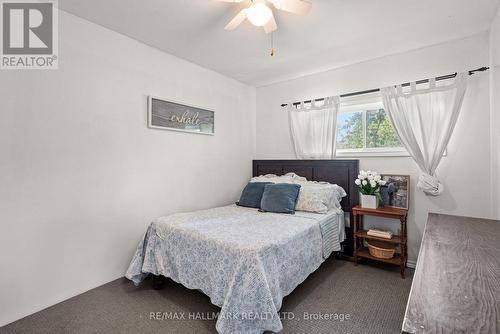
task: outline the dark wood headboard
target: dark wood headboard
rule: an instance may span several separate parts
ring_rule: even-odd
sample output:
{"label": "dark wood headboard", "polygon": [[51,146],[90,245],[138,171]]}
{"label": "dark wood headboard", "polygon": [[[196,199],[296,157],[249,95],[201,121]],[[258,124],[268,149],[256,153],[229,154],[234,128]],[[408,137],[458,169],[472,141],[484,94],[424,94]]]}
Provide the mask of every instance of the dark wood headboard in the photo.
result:
{"label": "dark wood headboard", "polygon": [[336,184],[342,187],[348,195],[341,200],[342,209],[346,212],[351,212],[353,206],[359,204],[359,195],[356,189],[354,182],[359,172],[359,160],[253,160],[253,176],[269,174],[283,175],[290,172],[293,172],[310,180],[317,181],[323,181]]}

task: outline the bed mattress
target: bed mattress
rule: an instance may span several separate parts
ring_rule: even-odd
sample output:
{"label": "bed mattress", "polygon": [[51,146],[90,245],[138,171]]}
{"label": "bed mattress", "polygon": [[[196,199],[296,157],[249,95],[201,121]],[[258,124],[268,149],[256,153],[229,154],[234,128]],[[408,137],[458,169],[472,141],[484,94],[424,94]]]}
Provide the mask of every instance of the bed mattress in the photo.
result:
{"label": "bed mattress", "polygon": [[344,236],[344,215],[342,210],[333,210],[325,214],[298,212],[294,215],[258,212],[259,210],[232,205],[200,211],[176,214],[156,219],[151,223],[138,247],[125,276],[138,285],[149,273],[168,277],[190,289],[198,289],[210,297],[212,303],[221,307],[216,327],[220,334],[231,333],[260,334],[267,330],[278,332],[283,328],[278,312],[281,307],[282,299],[307,278],[334,251],[338,251]]}

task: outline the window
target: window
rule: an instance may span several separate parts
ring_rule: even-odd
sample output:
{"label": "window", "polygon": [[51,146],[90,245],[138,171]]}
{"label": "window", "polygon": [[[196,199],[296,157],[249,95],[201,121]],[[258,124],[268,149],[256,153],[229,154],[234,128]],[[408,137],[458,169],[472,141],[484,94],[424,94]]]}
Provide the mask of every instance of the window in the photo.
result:
{"label": "window", "polygon": [[386,114],[384,109],[377,109],[375,110],[368,110],[365,112],[366,122],[366,148],[387,148],[402,147],[402,146]]}
{"label": "window", "polygon": [[396,156],[408,156],[407,152],[401,144],[397,137],[385,111],[380,96],[367,101],[352,100],[341,103],[337,123],[337,156],[368,156],[366,155],[381,156],[387,155]]}

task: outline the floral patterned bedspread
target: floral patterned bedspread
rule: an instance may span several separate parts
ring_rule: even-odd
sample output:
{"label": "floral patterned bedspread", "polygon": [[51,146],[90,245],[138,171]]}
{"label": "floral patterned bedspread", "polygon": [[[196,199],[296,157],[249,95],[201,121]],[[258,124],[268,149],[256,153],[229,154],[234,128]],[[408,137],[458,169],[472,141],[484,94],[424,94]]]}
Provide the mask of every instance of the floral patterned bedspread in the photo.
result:
{"label": "floral patterned bedspread", "polygon": [[210,297],[212,303],[221,307],[216,326],[217,331],[222,334],[231,333],[260,334],[267,330],[278,332],[282,330],[279,314],[283,297],[289,294],[313,272],[317,269],[333,250],[340,250],[339,229],[338,219],[343,213],[339,212],[325,215],[302,212],[291,215],[259,212],[255,209],[234,206],[229,206],[187,213],[176,214],[154,220],[150,225],[133,258],[126,274],[127,278],[138,284],[150,273],[168,277],[190,289],[198,289]]}

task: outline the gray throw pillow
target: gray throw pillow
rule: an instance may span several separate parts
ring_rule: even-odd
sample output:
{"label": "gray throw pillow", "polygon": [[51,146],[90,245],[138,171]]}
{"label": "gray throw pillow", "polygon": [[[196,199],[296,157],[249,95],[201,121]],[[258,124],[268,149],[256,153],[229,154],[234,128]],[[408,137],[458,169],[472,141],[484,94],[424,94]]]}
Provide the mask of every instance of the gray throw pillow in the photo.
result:
{"label": "gray throw pillow", "polygon": [[277,183],[279,184],[271,184],[265,185],[265,187],[260,206],[262,212],[268,212],[294,214],[295,210],[296,203],[298,198],[301,186],[297,184]]}
{"label": "gray throw pillow", "polygon": [[256,208],[260,208],[261,200],[264,190],[265,186],[272,183],[268,182],[251,182],[246,185],[241,194],[239,202],[236,202],[237,205],[245,207]]}

